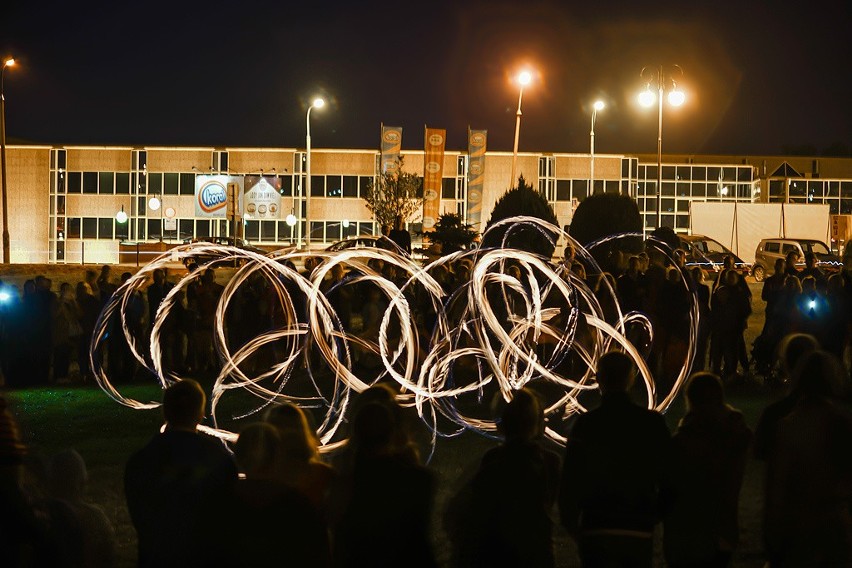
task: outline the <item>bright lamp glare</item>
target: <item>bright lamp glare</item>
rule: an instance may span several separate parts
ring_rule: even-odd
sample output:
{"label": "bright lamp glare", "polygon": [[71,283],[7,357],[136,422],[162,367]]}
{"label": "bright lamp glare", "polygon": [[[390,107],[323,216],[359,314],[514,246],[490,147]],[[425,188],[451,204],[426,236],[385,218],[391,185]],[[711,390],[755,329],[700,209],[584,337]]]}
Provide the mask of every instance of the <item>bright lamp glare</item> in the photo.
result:
{"label": "bright lamp glare", "polygon": [[151,197],[148,203],[149,208],[154,211],[156,211],[160,209],[161,203],[158,197]]}
{"label": "bright lamp glare", "polygon": [[530,84],[532,78],[531,74],[527,71],[523,71],[518,75],[517,79],[519,83],[523,86]]}
{"label": "bright lamp glare", "polygon": [[605,103],[599,100],[594,102],[593,108],[597,111],[599,111],[605,108]]}
{"label": "bright lamp glare", "polygon": [[288,214],[285,220],[288,226],[293,227],[297,222],[296,216],[291,213],[292,214]]}
{"label": "bright lamp glare", "polygon": [[312,106],[316,108],[321,108],[324,106],[325,102],[322,98],[317,98],[313,100]]}
{"label": "bright lamp glare", "polygon": [[350,221],[348,219],[344,219],[342,222],[342,226],[347,229],[350,225]]}
{"label": "bright lamp glare", "polygon": [[654,93],[648,89],[639,94],[639,104],[645,107],[649,107],[653,105],[656,101],[656,97]]}
{"label": "bright lamp glare", "polygon": [[12,295],[8,292],[4,291],[0,291],[0,302],[6,302],[10,300]]}
{"label": "bright lamp glare", "polygon": [[810,309],[814,309],[816,307],[816,303],[815,300],[810,300],[808,305]]}
{"label": "bright lamp glare", "polygon": [[123,224],[127,222],[128,218],[127,214],[125,212],[122,207],[122,210],[118,211],[115,216],[116,221],[120,224]]}
{"label": "bright lamp glare", "polygon": [[9,67],[14,66],[16,62],[14,58],[8,58],[4,63],[5,68],[6,67]]}
{"label": "bright lamp glare", "polygon": [[685,101],[685,95],[682,91],[674,90],[669,93],[668,96],[669,103],[673,106],[681,106]]}

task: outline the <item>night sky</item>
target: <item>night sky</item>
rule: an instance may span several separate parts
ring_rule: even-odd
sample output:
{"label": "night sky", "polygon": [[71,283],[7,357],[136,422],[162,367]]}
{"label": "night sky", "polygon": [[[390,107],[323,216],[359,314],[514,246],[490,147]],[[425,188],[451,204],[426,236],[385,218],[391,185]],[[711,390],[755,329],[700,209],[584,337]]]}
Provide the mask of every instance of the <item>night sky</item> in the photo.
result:
{"label": "night sky", "polygon": [[598,96],[608,104],[596,121],[597,153],[656,153],[657,109],[643,109],[636,103],[642,67],[677,64],[684,70],[678,82],[688,97],[681,109],[664,110],[663,153],[728,154],[852,154],[852,2],[845,0],[799,2],[765,1],[668,2],[479,1],[437,2],[269,2],[123,1],[110,2],[18,2],[3,9],[0,54],[14,56],[20,64],[5,74],[7,137],[10,143],[267,147],[304,147],[306,101],[322,93],[333,103],[321,111],[312,111],[312,141],[315,148],[378,148],[380,123],[404,127],[403,149],[423,149],[423,125],[448,129],[448,149],[465,149],[467,127],[489,130],[489,150],[511,151],[518,91],[510,78],[527,64],[539,74],[524,92],[520,151],[588,152],[591,104]]}

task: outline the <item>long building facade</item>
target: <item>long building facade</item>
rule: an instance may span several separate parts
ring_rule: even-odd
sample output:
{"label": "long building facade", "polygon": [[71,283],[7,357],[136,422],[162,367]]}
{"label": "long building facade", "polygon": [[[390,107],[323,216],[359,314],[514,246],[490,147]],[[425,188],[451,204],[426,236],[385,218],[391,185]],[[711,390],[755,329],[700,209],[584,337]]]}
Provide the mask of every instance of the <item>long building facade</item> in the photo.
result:
{"label": "long building facade", "polygon": [[[307,155],[303,149],[202,147],[194,148],[12,145],[7,148],[7,198],[12,263],[117,263],[122,249],[136,245],[171,245],[195,238],[242,236],[250,243],[271,249],[310,242],[311,248],[321,248],[340,239],[379,231],[362,197],[381,170],[380,150],[312,149],[309,185],[306,178]],[[518,155],[516,171],[548,198],[562,226],[569,226],[576,206],[593,193],[620,193],[636,198],[647,231],[656,227],[658,202],[660,223],[682,233],[690,230],[690,204],[697,201],[829,204],[831,215],[852,216],[852,159],[763,156],[663,156],[660,195],[657,195],[657,155],[599,155],[525,152]],[[479,220],[475,227],[482,231],[498,198],[510,187],[513,156],[507,152],[488,152],[474,163],[467,151],[444,151],[438,206],[439,212],[456,212],[469,221],[474,200]],[[208,211],[197,195],[206,180],[230,180],[239,186],[241,221],[236,225],[227,214],[224,200],[220,211]],[[427,159],[423,150],[401,150],[405,170],[423,175]],[[423,227],[419,217],[408,225],[415,235]],[[252,198],[257,187],[263,199],[255,203]]]}

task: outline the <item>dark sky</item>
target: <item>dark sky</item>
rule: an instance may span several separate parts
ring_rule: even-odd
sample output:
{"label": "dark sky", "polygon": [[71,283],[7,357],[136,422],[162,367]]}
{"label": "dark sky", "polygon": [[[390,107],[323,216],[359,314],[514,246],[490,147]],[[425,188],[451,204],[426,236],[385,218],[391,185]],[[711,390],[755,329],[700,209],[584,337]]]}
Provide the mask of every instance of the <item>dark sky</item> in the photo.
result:
{"label": "dark sky", "polygon": [[821,153],[833,145],[852,149],[852,3],[847,0],[796,2],[739,0],[656,2],[621,1],[489,0],[446,2],[272,2],[169,1],[55,2],[51,0],[6,6],[0,25],[0,53],[15,56],[20,65],[5,72],[7,136],[11,141],[54,144],[143,145],[216,145],[266,147],[304,147],[306,102],[319,92],[331,99],[332,105],[311,115],[313,147],[377,148],[380,123],[404,126],[403,149],[423,148],[423,125],[448,129],[448,149],[465,149],[467,127],[489,130],[489,149],[511,151],[518,91],[509,79],[526,63],[540,74],[524,93],[520,151],[589,152],[590,103],[599,96],[609,105],[597,115],[596,151],[602,153],[652,153],[656,152],[657,111],[641,109],[634,101],[644,85],[639,73],[643,67],[676,64],[684,70],[680,84],[688,97],[685,107],[664,111],[663,152],[707,154],[781,154],[794,147]]}

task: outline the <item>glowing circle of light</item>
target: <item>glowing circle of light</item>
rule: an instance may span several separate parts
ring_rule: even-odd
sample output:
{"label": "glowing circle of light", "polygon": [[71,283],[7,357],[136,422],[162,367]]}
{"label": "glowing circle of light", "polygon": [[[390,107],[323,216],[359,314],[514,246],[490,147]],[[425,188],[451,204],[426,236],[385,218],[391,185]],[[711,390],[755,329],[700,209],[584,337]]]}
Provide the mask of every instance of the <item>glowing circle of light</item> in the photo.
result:
{"label": "glowing circle of light", "polygon": [[148,204],[149,208],[153,211],[155,211],[159,210],[161,206],[161,202],[159,198],[155,196],[149,199]]}
{"label": "glowing circle of light", "polygon": [[[96,324],[89,351],[90,365],[101,388],[115,401],[135,409],[156,409],[160,403],[137,401],[122,394],[112,382],[101,356],[108,341],[124,340],[134,358],[151,372],[163,389],[183,377],[169,365],[167,320],[206,266],[236,266],[221,295],[214,314],[213,346],[221,368],[209,394],[211,423],[200,430],[231,442],[237,434],[224,423],[245,419],[272,405],[286,401],[319,411],[317,433],[323,451],[334,450],[346,442],[346,425],[353,398],[379,380],[397,384],[400,404],[414,409],[432,433],[432,442],[470,430],[496,437],[497,427],[490,396],[509,401],[517,389],[528,386],[542,393],[547,421],[546,437],[564,443],[564,422],[575,413],[584,411],[583,394],[597,388],[593,370],[599,357],[611,348],[621,349],[634,360],[644,388],[647,407],[665,411],[677,395],[694,358],[698,324],[698,303],[693,294],[689,343],[682,367],[669,392],[659,393],[643,357],[647,345],[634,346],[627,338],[628,329],[644,333],[650,346],[655,337],[649,319],[638,312],[623,313],[609,280],[593,291],[564,264],[554,264],[528,252],[504,248],[459,251],[424,266],[391,251],[369,248],[322,252],[285,249],[267,256],[235,247],[196,243],[175,247],[138,271],[108,300]],[[126,319],[136,292],[143,291],[154,271],[173,262],[186,263],[197,258],[201,267],[177,281],[158,308],[146,346],[133,335]],[[229,340],[228,321],[243,287],[260,282],[268,289],[279,315],[272,327],[260,329],[237,347]],[[493,230],[506,230],[504,241],[515,230],[535,230],[552,241],[566,240],[591,273],[602,272],[588,250],[637,235],[617,235],[583,247],[558,228],[535,218],[517,217],[496,223]],[[380,296],[382,309],[369,333],[347,326],[335,309],[340,292],[367,286]],[[433,274],[457,263],[469,263],[471,280],[448,296]],[[253,402],[241,412],[223,417],[219,411],[222,401],[235,391],[245,391]],[[376,378],[358,377],[355,360],[369,356],[378,363]],[[323,284],[337,265],[351,270],[348,276],[328,289]],[[409,301],[415,296],[432,323],[428,328],[414,316]],[[322,263],[308,275],[294,269],[308,256],[318,257]],[[393,267],[398,276],[393,282],[372,267],[375,259]],[[275,358],[259,365],[258,354],[274,352]]]}
{"label": "glowing circle of light", "polygon": [[529,85],[532,80],[532,74],[528,71],[521,71],[517,77],[517,80],[520,85],[525,86]]}
{"label": "glowing circle of light", "polygon": [[292,227],[296,225],[297,221],[297,219],[294,214],[291,213],[286,216],[285,221],[288,226]]}
{"label": "glowing circle of light", "polygon": [[685,101],[685,96],[684,92],[676,89],[668,93],[668,100],[671,105],[677,107],[683,105]]}
{"label": "glowing circle of light", "polygon": [[656,101],[656,96],[650,89],[645,90],[638,95],[639,104],[644,107],[649,107],[653,105]]}

